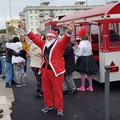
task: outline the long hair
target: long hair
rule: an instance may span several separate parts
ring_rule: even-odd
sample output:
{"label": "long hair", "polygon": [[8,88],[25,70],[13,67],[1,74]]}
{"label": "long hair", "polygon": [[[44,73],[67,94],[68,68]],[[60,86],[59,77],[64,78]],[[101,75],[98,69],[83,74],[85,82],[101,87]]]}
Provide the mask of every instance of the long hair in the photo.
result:
{"label": "long hair", "polygon": [[[20,36],[20,40],[23,44],[26,40],[26,37],[23,35]],[[24,41],[21,40],[22,36],[24,39]]]}

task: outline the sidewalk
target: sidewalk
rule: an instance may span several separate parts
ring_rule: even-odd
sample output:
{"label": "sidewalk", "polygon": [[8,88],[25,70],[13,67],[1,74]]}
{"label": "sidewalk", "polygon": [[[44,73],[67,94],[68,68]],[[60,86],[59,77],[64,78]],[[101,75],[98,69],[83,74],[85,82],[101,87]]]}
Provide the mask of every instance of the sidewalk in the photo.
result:
{"label": "sidewalk", "polygon": [[14,97],[13,93],[12,88],[5,88],[5,82],[1,77],[0,79],[0,109],[3,109],[4,110],[3,114],[3,118],[0,119],[1,120],[11,120],[10,113],[13,112],[9,109],[13,106],[12,105],[11,103],[14,101]]}

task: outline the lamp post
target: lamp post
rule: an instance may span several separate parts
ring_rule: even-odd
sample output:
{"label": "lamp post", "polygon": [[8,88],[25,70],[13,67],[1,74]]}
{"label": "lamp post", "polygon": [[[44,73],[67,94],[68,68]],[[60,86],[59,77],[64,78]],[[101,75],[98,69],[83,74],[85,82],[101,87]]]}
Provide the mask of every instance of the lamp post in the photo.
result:
{"label": "lamp post", "polygon": [[[10,15],[10,19],[11,23],[10,21],[12,27],[12,19],[11,6],[11,0],[9,0],[9,7]],[[12,29],[11,34],[13,34],[13,28],[11,27],[12,28],[11,31]]]}
{"label": "lamp post", "polygon": [[87,0],[86,1],[86,11],[87,9]]}

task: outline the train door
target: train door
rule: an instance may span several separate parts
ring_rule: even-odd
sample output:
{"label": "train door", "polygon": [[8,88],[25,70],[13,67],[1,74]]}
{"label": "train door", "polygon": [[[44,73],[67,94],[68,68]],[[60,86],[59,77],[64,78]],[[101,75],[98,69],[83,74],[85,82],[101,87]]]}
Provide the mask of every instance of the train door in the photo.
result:
{"label": "train door", "polygon": [[91,25],[90,28],[90,39],[92,46],[93,55],[96,62],[99,68],[99,29],[98,25]]}

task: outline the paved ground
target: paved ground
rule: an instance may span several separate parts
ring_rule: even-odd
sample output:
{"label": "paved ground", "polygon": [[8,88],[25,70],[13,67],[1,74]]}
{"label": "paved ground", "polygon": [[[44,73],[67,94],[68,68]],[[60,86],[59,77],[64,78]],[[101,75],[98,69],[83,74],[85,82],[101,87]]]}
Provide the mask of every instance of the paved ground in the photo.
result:
{"label": "paved ground", "polygon": [[[13,107],[12,109],[13,111],[11,115],[11,119],[14,120],[59,120],[57,119],[64,120],[105,120],[104,113],[105,115],[104,104],[104,84],[101,84],[95,81],[93,82],[94,88],[94,92],[84,91],[86,92],[78,92],[77,94],[71,95],[64,95],[64,116],[59,118],[59,117],[56,116],[56,111],[54,110],[48,113],[44,114],[41,113],[41,109],[44,107],[44,103],[42,97],[41,99],[35,98],[35,87],[36,89],[35,79],[33,73],[29,67],[28,66],[27,81],[27,86],[25,87],[20,88],[16,88],[16,86],[13,86],[13,89],[6,89],[4,86],[4,82],[1,78],[0,81],[0,96],[6,96],[8,100],[8,101],[13,102]],[[120,120],[120,82],[115,82],[110,84],[111,91],[110,92],[110,120]],[[75,79],[76,86],[78,87],[80,84],[80,79]],[[78,76],[79,75],[75,73],[74,76]],[[4,120],[8,120],[10,119],[6,119]],[[86,86],[87,88],[87,83]]]}
{"label": "paved ground", "polygon": [[[65,120],[103,120],[105,119],[104,114],[105,114],[104,109],[104,85],[94,81],[93,83],[94,85],[94,92],[84,91],[86,92],[78,92],[77,94],[71,95],[64,95],[64,116],[59,118],[59,117],[56,116],[56,111],[54,110],[48,113],[44,114],[41,113],[41,109],[43,108],[44,104],[43,99],[37,99],[34,94],[36,85],[35,84],[34,76],[30,68],[27,74],[27,85],[26,87],[18,88],[17,89],[14,85],[13,89],[15,100],[13,103],[13,110],[12,117],[11,115],[12,120],[58,120],[56,119]],[[120,120],[120,82],[111,83],[110,111],[110,120]],[[76,86],[78,87],[80,84],[80,79],[75,79]]]}

